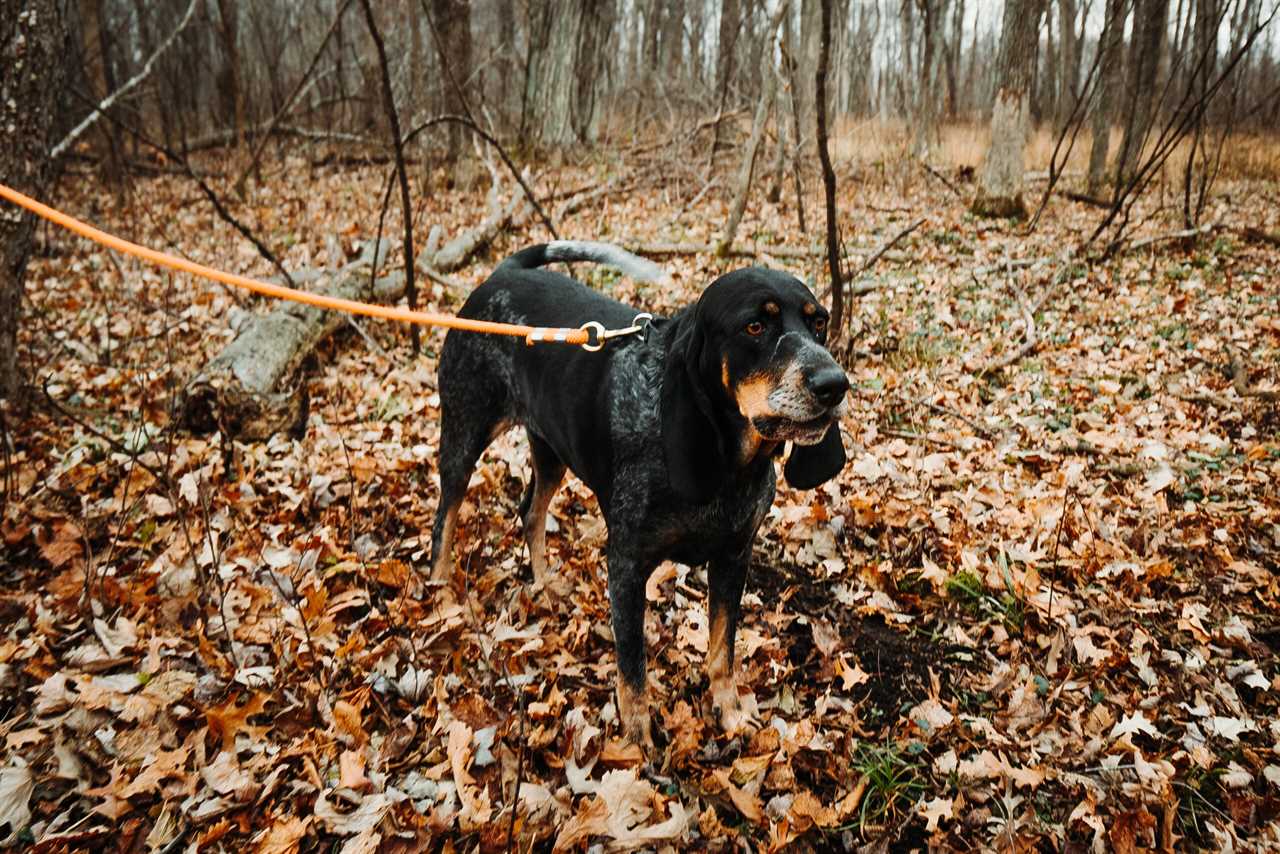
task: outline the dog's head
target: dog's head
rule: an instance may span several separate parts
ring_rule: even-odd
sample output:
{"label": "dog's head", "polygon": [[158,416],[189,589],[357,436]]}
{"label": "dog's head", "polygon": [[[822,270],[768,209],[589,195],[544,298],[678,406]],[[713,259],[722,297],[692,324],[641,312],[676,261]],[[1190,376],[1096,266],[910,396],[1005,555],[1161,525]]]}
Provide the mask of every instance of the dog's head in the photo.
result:
{"label": "dog's head", "polygon": [[662,398],[663,438],[672,485],[687,498],[706,497],[728,466],[787,440],[795,446],[784,470],[789,484],[810,489],[834,476],[845,463],[837,422],[849,384],[845,373],[825,348],[828,315],[809,290],[792,276],[759,267],[729,273],[711,284],[694,307],[678,318],[667,356]]}

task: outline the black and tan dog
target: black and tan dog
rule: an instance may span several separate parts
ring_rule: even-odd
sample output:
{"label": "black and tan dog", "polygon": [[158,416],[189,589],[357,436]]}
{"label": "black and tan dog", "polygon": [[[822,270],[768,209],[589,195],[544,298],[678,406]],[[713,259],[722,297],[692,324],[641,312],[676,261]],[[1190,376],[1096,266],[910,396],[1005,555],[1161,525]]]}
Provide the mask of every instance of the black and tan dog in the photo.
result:
{"label": "black and tan dog", "polygon": [[[562,345],[527,346],[519,339],[449,332],[439,364],[442,429],[439,465],[441,497],[432,535],[433,578],[446,581],[453,569],[452,546],[458,509],[475,463],[486,446],[509,425],[522,424],[528,432],[534,476],[522,508],[535,583],[546,589],[545,515],[568,467],[596,494],[608,528],[607,563],[613,632],[618,656],[618,709],[627,736],[647,749],[651,745],[643,630],[648,576],[663,559],[708,567],[710,630],[707,670],[723,728],[733,733],[748,723],[734,679],[734,636],[754,537],[776,494],[774,458],[788,441],[794,445],[784,471],[790,485],[808,490],[835,476],[845,461],[837,420],[848,386],[847,376],[824,347],[828,314],[799,280],[779,272],[753,267],[724,275],[707,287],[698,302],[667,320],[655,320],[647,335],[610,340],[599,353]],[[607,244],[559,241],[526,249],[505,260],[467,299],[460,316],[536,326],[576,327],[593,320],[613,329],[631,325],[636,310],[604,297],[570,278],[539,267],[555,260],[610,263],[641,279],[658,271],[650,263]]]}

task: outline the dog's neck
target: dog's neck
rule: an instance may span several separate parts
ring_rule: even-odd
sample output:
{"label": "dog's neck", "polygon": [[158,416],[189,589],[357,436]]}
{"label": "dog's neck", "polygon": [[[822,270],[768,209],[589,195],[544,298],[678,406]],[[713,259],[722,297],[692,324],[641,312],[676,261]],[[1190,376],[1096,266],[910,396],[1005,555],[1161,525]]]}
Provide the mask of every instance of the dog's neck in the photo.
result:
{"label": "dog's neck", "polygon": [[781,443],[767,439],[759,433],[748,419],[743,418],[743,423],[740,433],[737,464],[742,468],[746,468],[759,457],[774,457]]}

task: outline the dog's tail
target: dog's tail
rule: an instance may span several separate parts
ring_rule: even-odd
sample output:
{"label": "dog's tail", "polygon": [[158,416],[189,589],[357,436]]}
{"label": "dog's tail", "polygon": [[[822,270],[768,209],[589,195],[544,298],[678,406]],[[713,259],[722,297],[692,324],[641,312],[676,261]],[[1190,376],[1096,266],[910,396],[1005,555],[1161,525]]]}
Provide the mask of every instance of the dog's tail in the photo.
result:
{"label": "dog's tail", "polygon": [[555,261],[570,262],[587,262],[603,264],[617,268],[633,279],[650,282],[663,281],[666,277],[665,271],[653,262],[633,254],[615,245],[603,242],[566,240],[558,240],[532,246],[513,254],[500,264],[499,268],[533,269]]}

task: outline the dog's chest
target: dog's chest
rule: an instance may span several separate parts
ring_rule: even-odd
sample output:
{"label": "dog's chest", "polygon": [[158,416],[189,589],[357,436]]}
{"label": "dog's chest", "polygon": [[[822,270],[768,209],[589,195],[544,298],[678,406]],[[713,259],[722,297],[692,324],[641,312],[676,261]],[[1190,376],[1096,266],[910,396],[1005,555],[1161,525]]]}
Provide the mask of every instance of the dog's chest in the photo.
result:
{"label": "dog's chest", "polygon": [[645,452],[651,445],[657,448],[656,439],[660,436],[659,405],[661,389],[661,364],[658,352],[644,342],[636,342],[619,348],[614,355],[610,368],[609,421],[616,453],[627,455]]}

